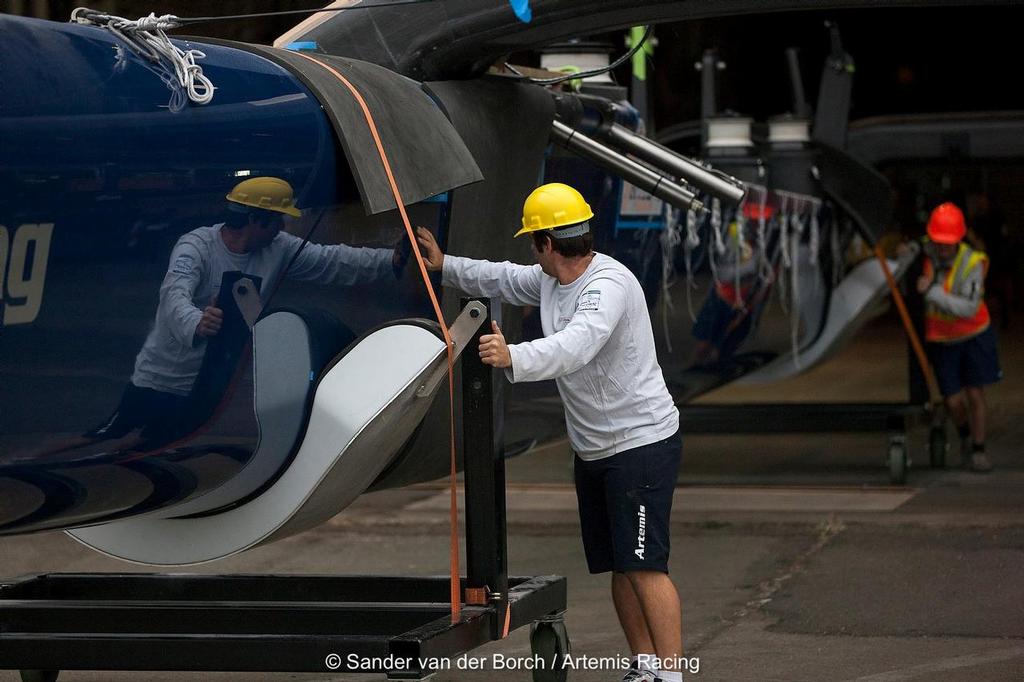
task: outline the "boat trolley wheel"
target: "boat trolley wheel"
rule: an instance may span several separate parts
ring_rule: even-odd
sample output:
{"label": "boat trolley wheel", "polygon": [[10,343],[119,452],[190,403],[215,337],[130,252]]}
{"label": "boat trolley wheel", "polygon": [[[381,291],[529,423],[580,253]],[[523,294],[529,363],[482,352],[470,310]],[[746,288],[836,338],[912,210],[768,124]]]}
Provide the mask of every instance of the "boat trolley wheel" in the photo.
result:
{"label": "boat trolley wheel", "polygon": [[564,620],[564,613],[559,613],[534,622],[531,626],[530,640],[531,644],[531,652],[542,661],[533,672],[533,682],[566,682],[568,674],[568,669],[565,664],[565,657],[571,653],[571,647]]}

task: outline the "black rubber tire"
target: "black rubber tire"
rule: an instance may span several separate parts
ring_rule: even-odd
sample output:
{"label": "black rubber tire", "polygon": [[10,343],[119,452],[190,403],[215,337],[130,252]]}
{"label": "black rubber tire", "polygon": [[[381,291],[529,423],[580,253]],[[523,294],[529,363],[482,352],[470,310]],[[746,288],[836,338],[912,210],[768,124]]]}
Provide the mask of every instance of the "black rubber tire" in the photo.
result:
{"label": "black rubber tire", "polygon": [[566,682],[569,668],[564,666],[566,656],[572,653],[564,621],[537,621],[531,628],[530,642],[533,655],[540,658],[544,663],[533,670],[533,682]]}
{"label": "black rubber tire", "polygon": [[20,674],[22,682],[57,682],[60,672],[56,670],[21,670]]}
{"label": "black rubber tire", "polygon": [[895,441],[889,443],[888,454],[888,461],[890,477],[890,482],[894,485],[904,485],[906,481],[906,477],[908,466],[907,450],[905,444]]}
{"label": "black rubber tire", "polygon": [[946,464],[946,459],[948,447],[948,442],[944,426],[933,426],[930,431],[929,436],[929,446],[930,464],[932,468],[944,468]]}

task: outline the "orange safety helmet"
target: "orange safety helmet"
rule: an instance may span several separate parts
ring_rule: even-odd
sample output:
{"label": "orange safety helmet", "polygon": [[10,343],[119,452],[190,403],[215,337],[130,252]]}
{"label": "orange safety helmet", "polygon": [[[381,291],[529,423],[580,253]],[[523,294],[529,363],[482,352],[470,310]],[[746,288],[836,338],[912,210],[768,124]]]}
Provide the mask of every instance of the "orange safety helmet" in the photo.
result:
{"label": "orange safety helmet", "polygon": [[949,201],[940,205],[933,210],[927,224],[927,234],[933,242],[941,244],[955,244],[961,241],[966,234],[967,229],[963,212],[954,204]]}

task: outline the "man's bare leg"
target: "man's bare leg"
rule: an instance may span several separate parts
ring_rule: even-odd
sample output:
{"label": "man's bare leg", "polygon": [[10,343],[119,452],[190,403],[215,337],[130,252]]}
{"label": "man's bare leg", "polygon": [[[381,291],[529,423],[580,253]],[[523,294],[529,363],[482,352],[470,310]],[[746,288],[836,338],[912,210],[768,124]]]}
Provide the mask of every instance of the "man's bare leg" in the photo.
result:
{"label": "man's bare leg", "polygon": [[985,451],[986,423],[986,403],[982,387],[967,387],[966,391],[969,404],[969,416],[971,436],[971,450],[969,466],[972,471],[979,472],[987,472],[992,470],[993,466]]}
{"label": "man's bare leg", "polygon": [[986,404],[983,389],[982,387],[967,387],[965,390],[969,404],[968,417],[972,439],[975,443],[984,444],[986,435]]}
{"label": "man's bare leg", "polygon": [[625,573],[613,572],[611,585],[613,600],[620,624],[624,632],[633,657],[644,653],[653,657],[656,651],[637,595],[630,580]]}
{"label": "man's bare leg", "polygon": [[969,420],[969,416],[966,402],[965,393],[962,391],[946,397],[945,402],[950,417],[956,427],[959,428],[967,424]]}
{"label": "man's bare leg", "polygon": [[625,574],[633,588],[649,632],[656,654],[662,662],[662,670],[679,672],[679,660],[682,655],[681,620],[681,609],[679,595],[670,577],[666,574],[659,571],[630,571]]}

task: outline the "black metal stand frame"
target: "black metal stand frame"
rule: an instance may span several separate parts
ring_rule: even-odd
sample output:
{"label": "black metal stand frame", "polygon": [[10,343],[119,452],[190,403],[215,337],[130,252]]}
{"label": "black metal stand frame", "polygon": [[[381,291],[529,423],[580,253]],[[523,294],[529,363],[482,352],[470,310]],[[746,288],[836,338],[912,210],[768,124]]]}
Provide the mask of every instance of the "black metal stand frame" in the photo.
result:
{"label": "black metal stand frame", "polygon": [[[439,661],[457,662],[457,656],[501,637],[508,606],[510,631],[539,620],[542,628],[566,611],[567,583],[562,576],[514,577],[507,576],[505,474],[501,447],[501,393],[490,368],[482,364],[472,343],[462,359],[467,575],[461,581],[461,595],[469,595],[457,623],[451,620],[449,577],[112,574],[43,574],[0,582],[0,669],[22,670],[23,680],[56,680],[60,669],[121,670],[340,672],[386,673],[390,679],[420,679],[434,672]],[[481,332],[490,333],[490,317],[481,323]],[[560,641],[567,647],[562,624]]]}
{"label": "black metal stand frame", "polygon": [[922,375],[911,352],[908,362],[909,401],[905,402],[879,403],[759,403],[716,405],[704,404],[680,406],[681,430],[685,433],[727,433],[731,434],[780,433],[883,432],[888,434],[886,460],[892,484],[904,485],[910,464],[906,435],[910,428],[926,420],[932,423],[929,441],[929,459],[932,467],[941,469],[945,464],[947,442],[941,415],[929,412],[928,392]]}
{"label": "black metal stand frame", "polygon": [[[724,433],[733,434],[865,432],[883,432],[888,433],[887,462],[891,483],[898,485],[904,484],[910,463],[905,433],[925,414],[924,406],[906,403],[750,403],[746,404],[712,405],[706,404],[680,406],[681,430],[685,433]],[[936,467],[934,454],[931,462]]]}
{"label": "black metal stand frame", "polygon": [[701,404],[680,406],[683,433],[800,433],[853,432],[877,432],[904,433],[915,415],[922,411],[921,406],[904,403],[745,403],[741,404]]}

